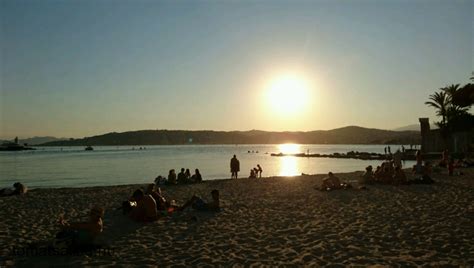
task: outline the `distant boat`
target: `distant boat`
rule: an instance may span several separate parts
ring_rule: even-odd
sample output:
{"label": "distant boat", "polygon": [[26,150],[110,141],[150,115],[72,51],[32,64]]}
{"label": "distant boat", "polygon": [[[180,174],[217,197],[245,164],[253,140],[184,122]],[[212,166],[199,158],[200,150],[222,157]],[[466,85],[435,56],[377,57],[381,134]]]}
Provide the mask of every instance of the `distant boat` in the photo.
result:
{"label": "distant boat", "polygon": [[35,148],[24,146],[14,142],[6,142],[1,145],[0,146],[0,151],[14,151],[31,150],[36,150]]}
{"label": "distant boat", "polygon": [[93,147],[89,146],[88,145],[85,149],[85,151],[93,151],[94,150]]}

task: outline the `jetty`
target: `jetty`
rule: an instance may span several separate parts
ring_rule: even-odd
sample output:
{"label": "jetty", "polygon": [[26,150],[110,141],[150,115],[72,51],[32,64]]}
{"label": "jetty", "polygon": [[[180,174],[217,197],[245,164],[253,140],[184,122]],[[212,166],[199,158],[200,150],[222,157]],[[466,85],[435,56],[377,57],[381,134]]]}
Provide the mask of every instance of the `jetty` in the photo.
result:
{"label": "jetty", "polygon": [[[315,153],[316,154],[302,153],[291,154],[277,153],[272,153],[271,156],[278,157],[292,156],[295,157],[308,157],[331,158],[351,159],[368,160],[393,160],[393,154],[384,154],[353,151],[345,153],[319,154]],[[406,160],[416,160],[414,152],[406,152],[404,153],[400,153],[401,157],[401,160],[405,161]],[[427,154],[423,154],[423,159],[437,159],[441,157],[441,153],[431,153]]]}

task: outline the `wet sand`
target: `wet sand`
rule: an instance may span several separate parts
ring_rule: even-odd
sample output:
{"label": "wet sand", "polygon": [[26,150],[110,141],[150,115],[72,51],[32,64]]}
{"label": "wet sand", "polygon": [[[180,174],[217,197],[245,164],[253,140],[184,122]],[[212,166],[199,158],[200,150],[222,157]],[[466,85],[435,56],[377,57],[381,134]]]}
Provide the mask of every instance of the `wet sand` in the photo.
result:
{"label": "wet sand", "polygon": [[[345,265],[432,266],[452,265],[459,266],[473,266],[474,261],[474,169],[462,169],[463,176],[449,177],[444,172],[433,175],[436,184],[399,186],[382,185],[370,186],[365,191],[356,189],[322,192],[314,189],[325,175],[208,181],[200,184],[168,187],[162,187],[164,194],[182,204],[195,193],[209,200],[209,191],[217,188],[221,193],[222,210],[217,213],[187,211],[162,218],[155,223],[141,224],[132,222],[122,215],[120,210],[115,210],[135,189],[144,185],[79,188],[41,189],[32,190],[25,196],[5,197],[0,199],[0,265],[30,266],[65,265],[94,265],[113,266],[120,265],[165,266],[173,265],[190,266],[225,266],[276,265],[319,266],[333,264]],[[76,256],[30,256],[41,254],[24,251],[30,243],[49,243],[58,230],[57,220],[60,214],[71,220],[85,218],[90,208],[96,204],[106,208],[104,231],[100,238],[101,242],[107,245],[107,250]],[[357,187],[356,180],[363,172],[335,174]]]}

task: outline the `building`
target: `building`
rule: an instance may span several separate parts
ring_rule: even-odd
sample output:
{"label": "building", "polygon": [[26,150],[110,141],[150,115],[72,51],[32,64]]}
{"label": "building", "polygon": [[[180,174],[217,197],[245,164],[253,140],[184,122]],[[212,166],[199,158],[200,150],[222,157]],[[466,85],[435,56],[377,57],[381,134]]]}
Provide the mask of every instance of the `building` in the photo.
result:
{"label": "building", "polygon": [[473,152],[474,150],[474,129],[467,131],[460,131],[451,133],[449,138],[444,138],[439,128],[431,130],[428,118],[419,118],[421,135],[422,140],[421,143],[421,151],[424,153],[441,152],[447,148],[450,152],[460,153]]}

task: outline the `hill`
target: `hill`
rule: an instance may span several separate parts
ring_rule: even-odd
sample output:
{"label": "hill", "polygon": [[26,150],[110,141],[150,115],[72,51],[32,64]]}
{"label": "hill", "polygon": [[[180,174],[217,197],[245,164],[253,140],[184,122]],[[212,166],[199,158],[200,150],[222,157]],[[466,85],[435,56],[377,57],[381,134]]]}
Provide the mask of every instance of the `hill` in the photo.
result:
{"label": "hill", "polygon": [[419,144],[421,139],[419,132],[411,131],[394,131],[364,128],[355,126],[346,127],[325,131],[293,132],[271,132],[254,130],[248,131],[229,131],[231,132],[202,130],[198,131],[176,130],[150,130],[132,131],[120,133],[114,132],[96,136],[59,141],[54,141],[41,144],[43,146],[85,146],[89,145],[93,146],[100,145],[168,145],[191,144],[270,144],[289,143],[314,144]]}

